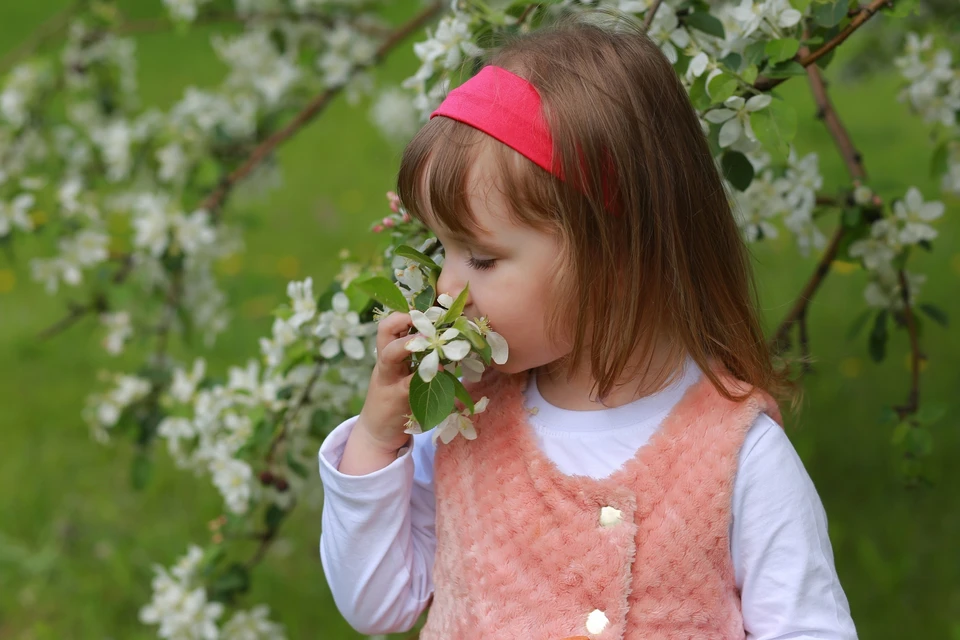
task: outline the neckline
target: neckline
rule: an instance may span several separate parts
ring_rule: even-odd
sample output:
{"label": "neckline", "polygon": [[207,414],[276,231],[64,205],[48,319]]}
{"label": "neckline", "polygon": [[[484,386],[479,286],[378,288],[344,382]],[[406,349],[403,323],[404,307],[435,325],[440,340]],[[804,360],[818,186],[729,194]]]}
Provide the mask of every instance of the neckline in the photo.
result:
{"label": "neckline", "polygon": [[620,406],[582,410],[562,408],[552,404],[543,397],[539,390],[536,374],[531,370],[526,386],[522,390],[529,408],[536,408],[536,415],[530,418],[539,428],[558,433],[579,433],[608,431],[635,426],[640,423],[669,414],[670,409],[678,404],[687,390],[696,384],[703,374],[692,359],[688,358],[682,365],[681,373],[677,380],[658,392],[632,401]]}

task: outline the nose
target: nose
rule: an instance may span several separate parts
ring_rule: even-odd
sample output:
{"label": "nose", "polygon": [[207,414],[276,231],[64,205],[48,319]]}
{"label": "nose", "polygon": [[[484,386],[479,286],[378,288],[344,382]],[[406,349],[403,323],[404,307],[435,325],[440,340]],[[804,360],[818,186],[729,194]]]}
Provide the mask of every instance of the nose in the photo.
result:
{"label": "nose", "polygon": [[[462,269],[448,261],[445,261],[439,277],[437,283],[438,294],[445,293],[455,298],[459,295],[468,282]],[[465,307],[470,308],[472,304],[472,293],[468,293],[467,299]]]}

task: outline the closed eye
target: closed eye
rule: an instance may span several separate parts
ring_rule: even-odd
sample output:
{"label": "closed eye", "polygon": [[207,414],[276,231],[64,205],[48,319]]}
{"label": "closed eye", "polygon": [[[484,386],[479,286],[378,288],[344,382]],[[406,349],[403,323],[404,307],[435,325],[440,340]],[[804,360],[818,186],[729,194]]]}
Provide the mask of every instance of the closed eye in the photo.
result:
{"label": "closed eye", "polygon": [[481,271],[487,270],[493,268],[496,262],[496,259],[477,259],[471,256],[467,261],[468,266],[474,269]]}

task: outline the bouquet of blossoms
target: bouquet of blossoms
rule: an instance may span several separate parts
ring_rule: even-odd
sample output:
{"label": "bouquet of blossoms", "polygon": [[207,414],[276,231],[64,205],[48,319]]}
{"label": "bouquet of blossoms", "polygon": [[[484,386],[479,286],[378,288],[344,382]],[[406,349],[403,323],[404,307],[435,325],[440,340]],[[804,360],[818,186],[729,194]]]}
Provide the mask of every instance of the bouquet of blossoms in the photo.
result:
{"label": "bouquet of blossoms", "polygon": [[[406,433],[421,433],[426,429],[434,429],[433,439],[448,443],[459,433],[469,440],[477,437],[470,417],[485,410],[489,399],[484,397],[475,403],[460,380],[477,381],[491,361],[502,365],[508,358],[508,347],[504,339],[490,327],[485,317],[473,321],[462,314],[470,288],[465,287],[456,298],[444,293],[434,298],[440,267],[436,261],[424,253],[407,245],[399,245],[394,251],[395,272],[396,282],[381,276],[369,278],[355,283],[356,287],[384,306],[376,317],[383,318],[392,311],[408,311],[415,329],[405,348],[413,354],[411,366],[418,373],[411,378],[410,395],[411,412],[406,425]],[[433,244],[436,240],[428,240],[424,248]],[[458,399],[463,408],[455,406]]]}

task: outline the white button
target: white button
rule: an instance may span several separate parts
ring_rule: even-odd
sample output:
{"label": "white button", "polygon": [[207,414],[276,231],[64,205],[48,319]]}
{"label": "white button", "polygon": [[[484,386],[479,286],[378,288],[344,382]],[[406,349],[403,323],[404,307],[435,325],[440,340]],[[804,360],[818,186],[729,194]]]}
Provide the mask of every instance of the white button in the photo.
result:
{"label": "white button", "polygon": [[604,527],[612,527],[622,522],[623,516],[621,511],[609,506],[605,506],[601,508],[600,517],[600,525]]}
{"label": "white button", "polygon": [[608,619],[602,610],[597,609],[588,614],[586,625],[587,631],[591,634],[597,634],[601,633],[608,623]]}

